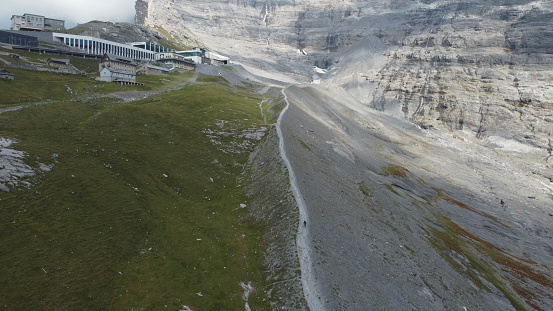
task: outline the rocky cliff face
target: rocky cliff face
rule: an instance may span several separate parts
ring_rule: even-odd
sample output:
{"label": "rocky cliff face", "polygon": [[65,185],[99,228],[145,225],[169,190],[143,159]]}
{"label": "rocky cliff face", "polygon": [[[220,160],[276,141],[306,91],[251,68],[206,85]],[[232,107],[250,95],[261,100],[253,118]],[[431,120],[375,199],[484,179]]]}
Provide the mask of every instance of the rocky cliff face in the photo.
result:
{"label": "rocky cliff face", "polygon": [[269,70],[283,71],[304,76],[311,70],[313,64],[325,68],[332,64],[332,54],[349,46],[367,35],[372,25],[368,23],[359,27],[359,20],[368,15],[375,16],[391,10],[404,10],[413,6],[414,1],[390,0],[348,2],[332,0],[315,1],[295,0],[271,1],[187,1],[159,0],[137,0],[136,5],[136,15],[137,23],[149,26],[164,28],[177,38],[186,40],[193,45],[204,45],[230,56],[236,60]]}
{"label": "rocky cliff face", "polygon": [[545,150],[550,149],[550,143],[553,132],[552,113],[553,43],[551,39],[552,19],[551,6],[534,1],[511,1],[500,6],[486,3],[472,4],[447,3],[420,13],[413,23],[425,26],[402,39],[399,46],[390,48],[385,54],[388,62],[376,72],[368,72],[365,77],[370,82],[378,83],[377,91],[373,93],[370,102],[375,109],[390,110],[425,127],[443,126],[451,130],[470,130],[479,138],[489,138],[505,147],[515,148],[520,143]]}
{"label": "rocky cliff face", "polygon": [[130,23],[116,23],[96,21],[89,22],[77,25],[75,28],[71,29],[71,33],[99,38],[121,43],[148,41],[158,43],[163,40],[167,40],[164,35],[155,30],[150,29],[146,27],[134,25]]}
{"label": "rocky cliff face", "polygon": [[[354,1],[323,0],[319,1],[286,0],[278,1],[209,1],[137,0],[137,23],[166,29],[176,38],[198,45],[204,45],[230,56],[235,60],[267,71],[286,72],[287,78],[304,81],[313,74],[312,67],[333,68],[332,79],[372,107],[412,120],[424,127],[444,127],[450,130],[470,130],[480,138],[490,138],[507,147],[518,148],[520,143],[546,150],[550,150],[553,118],[551,111],[553,64],[553,3],[546,1],[514,0],[499,1],[404,1],[400,0]],[[374,46],[355,47],[356,43],[367,37],[376,38],[376,45],[386,47],[376,50]],[[375,59],[375,52],[384,57],[368,65],[366,60]]]}
{"label": "rocky cliff face", "polygon": [[262,45],[283,44],[295,49],[330,50],[335,50],[345,45],[349,45],[365,35],[365,31],[361,29],[348,27],[361,17],[377,10],[384,11],[389,9],[407,7],[406,1],[394,0],[363,2],[348,2],[332,0],[312,1],[299,0],[265,1],[248,0],[244,1],[229,1],[225,0],[205,1],[140,0],[136,1],[136,20],[138,24],[162,26],[174,30],[176,34],[182,34],[183,25],[187,30],[190,38],[200,41],[209,41],[209,36],[218,37],[222,40],[231,39],[241,42],[245,41],[254,42]]}

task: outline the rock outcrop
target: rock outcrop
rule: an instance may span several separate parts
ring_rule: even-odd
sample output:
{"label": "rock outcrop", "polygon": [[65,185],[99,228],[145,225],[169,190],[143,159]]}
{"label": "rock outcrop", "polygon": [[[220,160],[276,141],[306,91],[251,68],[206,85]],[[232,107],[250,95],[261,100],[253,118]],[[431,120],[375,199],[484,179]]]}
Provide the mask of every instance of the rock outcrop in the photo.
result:
{"label": "rock outcrop", "polygon": [[378,84],[377,91],[373,93],[370,103],[373,108],[392,111],[396,115],[415,121],[423,127],[444,127],[450,130],[469,130],[479,138],[490,138],[496,142],[500,136],[503,147],[510,148],[522,144],[547,150],[553,132],[552,113],[553,43],[550,38],[553,27],[551,5],[546,6],[534,1],[518,1],[518,6],[498,5],[487,3],[446,3],[435,8],[423,11],[416,25],[424,25],[416,31],[402,39],[398,47],[392,47],[385,52],[387,63],[376,72],[369,72],[365,74],[366,81]]}

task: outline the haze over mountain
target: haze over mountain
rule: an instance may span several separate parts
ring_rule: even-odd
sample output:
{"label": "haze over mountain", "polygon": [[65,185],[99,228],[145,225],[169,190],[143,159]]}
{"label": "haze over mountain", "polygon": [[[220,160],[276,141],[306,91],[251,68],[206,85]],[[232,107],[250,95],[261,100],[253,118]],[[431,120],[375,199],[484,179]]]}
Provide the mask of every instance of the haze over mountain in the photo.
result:
{"label": "haze over mountain", "polygon": [[306,302],[299,305],[315,310],[394,309],[477,309],[486,310],[529,309],[544,310],[553,308],[553,170],[553,101],[553,2],[518,0],[506,1],[414,1],[392,0],[370,1],[207,1],[137,0],[136,22],[140,24],[165,29],[177,40],[209,48],[227,56],[259,76],[281,81],[280,85],[316,82],[312,85],[290,86],[283,91],[289,105],[277,126],[283,145],[280,151],[291,177],[291,190],[300,209],[300,221],[307,220],[296,231],[299,259],[287,254],[289,265],[300,264],[302,275],[288,289],[275,286],[274,296],[280,296],[274,308],[291,306],[285,291],[302,286]]}

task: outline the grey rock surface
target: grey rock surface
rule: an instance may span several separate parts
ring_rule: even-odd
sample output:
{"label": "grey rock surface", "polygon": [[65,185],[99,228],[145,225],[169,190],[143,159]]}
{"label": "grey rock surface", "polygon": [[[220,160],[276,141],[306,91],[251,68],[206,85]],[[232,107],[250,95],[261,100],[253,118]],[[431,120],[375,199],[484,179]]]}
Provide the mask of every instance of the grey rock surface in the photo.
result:
{"label": "grey rock surface", "polygon": [[24,162],[25,154],[24,152],[9,148],[14,142],[12,139],[0,137],[0,190],[5,191],[9,191],[16,186],[20,184],[29,185],[27,181],[23,180],[27,177],[33,176],[35,173],[33,169]]}
{"label": "grey rock surface", "polygon": [[[425,127],[439,126],[449,130],[470,130],[481,138],[494,137],[547,149],[553,130],[550,100],[553,57],[553,41],[551,34],[553,27],[553,4],[549,1],[422,1],[393,1],[389,0],[352,2],[336,1],[204,1],[138,0],[137,5],[137,22],[149,26],[161,27],[177,38],[208,47],[229,56],[249,69],[290,83],[303,82],[314,74],[313,66],[332,69],[323,79],[333,76],[332,83],[340,83],[346,90],[357,94],[359,99],[371,106],[414,121]],[[378,63],[367,66],[366,60],[378,59]],[[358,44],[368,39],[370,44]]]}
{"label": "grey rock surface", "polygon": [[[313,81],[322,85],[285,88],[289,106],[279,124],[291,175],[305,205],[305,226],[297,231],[306,250],[298,252],[306,303],[311,309],[339,310],[394,309],[470,310],[553,309],[553,162],[551,137],[553,133],[553,42],[551,38],[553,6],[551,1],[512,0],[498,1],[328,1],[198,1],[138,0],[137,22],[165,29],[174,36],[207,47],[225,55],[251,73],[291,84]],[[288,253],[294,243],[284,238],[279,245]]]}
{"label": "grey rock surface", "polygon": [[312,270],[320,290],[320,301],[325,310],[360,310],[365,308],[382,310],[431,309],[506,310],[519,307],[549,309],[553,304],[551,292],[552,270],[551,183],[540,176],[529,173],[545,169],[540,153],[513,161],[512,155],[493,148],[468,135],[443,133],[421,129],[412,123],[370,110],[346,94],[331,90],[293,87],[286,89],[291,106],[283,118],[284,141],[300,190],[307,205],[310,241],[313,251]]}

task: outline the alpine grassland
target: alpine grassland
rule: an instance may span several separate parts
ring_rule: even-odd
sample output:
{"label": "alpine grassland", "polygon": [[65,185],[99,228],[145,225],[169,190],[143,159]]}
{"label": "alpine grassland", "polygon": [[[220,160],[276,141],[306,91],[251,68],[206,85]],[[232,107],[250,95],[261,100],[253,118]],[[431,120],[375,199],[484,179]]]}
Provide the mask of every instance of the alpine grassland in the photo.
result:
{"label": "alpine grassland", "polygon": [[[194,73],[174,73],[168,76],[138,76],[144,86],[123,86],[94,81],[91,75],[70,75],[10,68],[0,65],[16,74],[14,81],[0,81],[0,107],[21,106],[18,110],[0,113],[0,137],[17,141],[10,147],[25,152],[25,163],[36,170],[36,175],[0,195],[0,308],[8,310],[178,310],[186,306],[196,310],[239,310],[245,307],[244,290],[240,283],[249,284],[255,288],[247,300],[252,309],[261,310],[270,308],[263,288],[265,281],[262,264],[264,250],[263,227],[248,218],[248,203],[243,190],[242,182],[249,155],[260,141],[245,134],[255,132],[264,126],[258,104],[264,99],[250,90],[233,88],[218,79],[202,79],[209,82],[188,82]],[[123,100],[105,95],[120,91],[142,92],[146,95],[137,100]],[[95,64],[82,61],[83,70]],[[49,172],[38,168],[51,165]]]}

